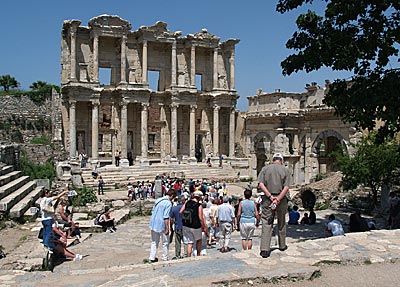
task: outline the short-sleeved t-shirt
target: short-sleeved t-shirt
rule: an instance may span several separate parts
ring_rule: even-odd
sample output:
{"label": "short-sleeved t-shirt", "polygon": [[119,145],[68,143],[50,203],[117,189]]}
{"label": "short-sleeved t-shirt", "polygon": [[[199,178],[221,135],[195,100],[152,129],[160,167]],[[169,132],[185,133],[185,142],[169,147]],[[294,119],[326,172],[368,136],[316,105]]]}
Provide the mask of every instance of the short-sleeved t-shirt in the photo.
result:
{"label": "short-sleeved t-shirt", "polygon": [[181,204],[175,205],[177,206],[172,207],[170,217],[174,219],[175,219],[175,230],[182,230],[183,227],[182,222],[182,217],[180,213],[179,214],[181,207],[184,205],[180,203]]}
{"label": "short-sleeved t-shirt", "polygon": [[289,173],[288,169],[279,163],[276,162],[264,167],[263,167],[258,177],[258,182],[263,183],[267,188],[270,193],[274,195],[279,195],[283,188],[290,185],[290,180]]}
{"label": "short-sleeved t-shirt", "polygon": [[342,226],[340,222],[336,220],[333,220],[328,223],[328,230],[331,231],[333,236],[337,236],[344,235],[344,231]]}

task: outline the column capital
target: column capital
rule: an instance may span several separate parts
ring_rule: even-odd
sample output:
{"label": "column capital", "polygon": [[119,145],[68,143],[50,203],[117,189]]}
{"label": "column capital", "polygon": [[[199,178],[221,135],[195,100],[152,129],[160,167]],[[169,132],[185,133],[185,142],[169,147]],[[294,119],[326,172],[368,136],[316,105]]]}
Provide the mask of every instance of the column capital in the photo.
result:
{"label": "column capital", "polygon": [[100,101],[97,99],[93,99],[95,100],[91,100],[92,105],[95,106],[99,106],[100,105]]}
{"label": "column capital", "polygon": [[195,112],[197,108],[197,105],[190,105],[190,110],[191,112]]}
{"label": "column capital", "polygon": [[77,101],[75,100],[69,100],[68,102],[70,106],[71,107],[75,108],[76,106]]}
{"label": "column capital", "polygon": [[119,101],[119,106],[123,107],[121,108],[126,108],[129,103],[130,102],[125,101],[121,101],[120,103]]}
{"label": "column capital", "polygon": [[141,104],[142,106],[142,111],[147,111],[148,107],[149,107],[149,103],[143,103]]}
{"label": "column capital", "polygon": [[148,41],[147,40],[143,40],[143,46],[146,47],[147,47],[148,43]]}
{"label": "column capital", "polygon": [[179,106],[179,104],[175,103],[171,103],[170,106],[171,109],[177,109]]}
{"label": "column capital", "polygon": [[172,43],[172,49],[176,49],[176,44],[177,44],[175,39]]}
{"label": "column capital", "polygon": [[214,111],[219,111],[221,108],[222,107],[216,104],[214,104],[213,107]]}

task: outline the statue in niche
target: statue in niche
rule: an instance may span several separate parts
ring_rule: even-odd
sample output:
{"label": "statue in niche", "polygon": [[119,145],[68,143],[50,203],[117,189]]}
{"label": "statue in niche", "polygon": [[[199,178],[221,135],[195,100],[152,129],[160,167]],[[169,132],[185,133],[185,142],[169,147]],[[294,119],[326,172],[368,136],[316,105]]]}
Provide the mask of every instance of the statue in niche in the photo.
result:
{"label": "statue in niche", "polygon": [[278,134],[275,139],[275,152],[283,153],[284,154],[288,154],[289,152],[289,139],[285,136],[287,135],[282,134]]}
{"label": "statue in niche", "polygon": [[226,89],[227,89],[226,76],[227,75],[223,75],[219,74],[218,77],[219,88]]}
{"label": "statue in niche", "polygon": [[77,151],[80,152],[84,151],[85,147],[84,140],[84,132],[78,132],[77,137]]}

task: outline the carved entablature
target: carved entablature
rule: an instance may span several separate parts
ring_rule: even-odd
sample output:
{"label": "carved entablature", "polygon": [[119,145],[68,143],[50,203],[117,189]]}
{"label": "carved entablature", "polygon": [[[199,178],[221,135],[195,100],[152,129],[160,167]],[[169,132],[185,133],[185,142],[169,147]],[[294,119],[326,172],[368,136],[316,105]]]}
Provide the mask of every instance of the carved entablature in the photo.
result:
{"label": "carved entablature", "polygon": [[63,23],[62,33],[66,33],[68,34],[70,32],[71,28],[75,28],[76,29],[81,23],[81,21],[77,20],[65,20]]}

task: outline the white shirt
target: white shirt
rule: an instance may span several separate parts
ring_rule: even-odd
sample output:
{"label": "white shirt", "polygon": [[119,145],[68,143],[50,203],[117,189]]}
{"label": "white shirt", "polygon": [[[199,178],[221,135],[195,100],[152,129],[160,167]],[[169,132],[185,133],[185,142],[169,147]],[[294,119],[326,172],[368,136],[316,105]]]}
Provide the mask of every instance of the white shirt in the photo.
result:
{"label": "white shirt", "polygon": [[336,220],[333,220],[329,222],[327,226],[329,231],[331,231],[333,236],[337,236],[344,235],[344,231],[342,226],[340,222]]}

